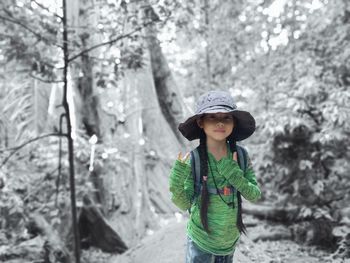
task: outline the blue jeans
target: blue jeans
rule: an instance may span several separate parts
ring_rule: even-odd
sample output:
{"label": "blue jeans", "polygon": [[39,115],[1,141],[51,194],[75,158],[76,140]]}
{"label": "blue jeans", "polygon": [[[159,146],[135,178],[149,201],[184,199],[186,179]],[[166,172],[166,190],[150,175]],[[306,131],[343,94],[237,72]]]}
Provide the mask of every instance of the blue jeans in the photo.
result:
{"label": "blue jeans", "polygon": [[232,263],[233,261],[233,254],[228,255],[224,256],[219,256],[215,255],[205,252],[202,250],[188,237],[187,243],[186,256],[186,263]]}

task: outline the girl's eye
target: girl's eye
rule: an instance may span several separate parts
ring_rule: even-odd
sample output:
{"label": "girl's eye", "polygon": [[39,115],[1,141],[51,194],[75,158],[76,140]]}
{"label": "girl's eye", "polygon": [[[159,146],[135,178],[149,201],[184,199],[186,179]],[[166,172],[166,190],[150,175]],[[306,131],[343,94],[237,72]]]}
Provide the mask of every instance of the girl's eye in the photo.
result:
{"label": "girl's eye", "polygon": [[226,122],[232,122],[233,120],[232,116],[228,116],[220,117],[213,115],[208,115],[204,117],[206,118],[204,119],[206,119],[210,121],[214,121],[219,122],[217,121]]}

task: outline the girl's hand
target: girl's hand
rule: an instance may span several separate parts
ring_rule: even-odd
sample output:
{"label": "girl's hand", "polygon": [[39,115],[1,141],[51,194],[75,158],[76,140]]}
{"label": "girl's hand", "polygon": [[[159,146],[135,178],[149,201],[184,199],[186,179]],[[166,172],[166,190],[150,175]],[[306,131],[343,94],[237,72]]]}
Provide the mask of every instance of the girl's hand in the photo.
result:
{"label": "girl's hand", "polygon": [[183,163],[186,163],[190,155],[189,151],[188,153],[186,153],[184,157],[182,157],[182,153],[180,152],[179,152],[177,160]]}
{"label": "girl's hand", "polygon": [[234,157],[232,159],[237,162],[238,158],[237,160],[237,152],[234,152],[232,156]]}

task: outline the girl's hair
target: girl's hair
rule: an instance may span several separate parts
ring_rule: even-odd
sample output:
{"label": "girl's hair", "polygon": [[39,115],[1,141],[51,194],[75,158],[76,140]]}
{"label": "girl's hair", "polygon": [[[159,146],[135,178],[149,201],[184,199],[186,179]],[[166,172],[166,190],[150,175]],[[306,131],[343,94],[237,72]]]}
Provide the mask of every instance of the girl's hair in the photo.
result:
{"label": "girl's hair", "polygon": [[[199,151],[200,161],[200,171],[202,184],[201,197],[200,215],[202,224],[205,230],[209,235],[210,231],[208,225],[208,219],[207,214],[209,203],[209,197],[207,185],[207,181],[203,178],[208,175],[208,157],[206,141],[206,136],[203,130],[201,130],[200,139]],[[246,234],[246,228],[243,222],[242,217],[242,201],[240,192],[237,191],[238,210],[237,213],[237,226],[240,233]],[[230,149],[232,153],[236,151],[236,141],[234,140],[232,135],[229,135],[229,141]]]}
{"label": "girl's hair", "polygon": [[[246,227],[243,222],[242,215],[242,200],[241,195],[239,191],[237,191],[237,199],[238,203],[237,214],[237,225],[238,229],[241,234],[243,233],[246,234]],[[229,141],[230,149],[232,153],[237,152],[237,147],[235,139],[234,141],[232,134],[229,138]],[[237,158],[239,158],[238,154],[237,153]],[[239,160],[237,160],[238,162],[239,164]]]}

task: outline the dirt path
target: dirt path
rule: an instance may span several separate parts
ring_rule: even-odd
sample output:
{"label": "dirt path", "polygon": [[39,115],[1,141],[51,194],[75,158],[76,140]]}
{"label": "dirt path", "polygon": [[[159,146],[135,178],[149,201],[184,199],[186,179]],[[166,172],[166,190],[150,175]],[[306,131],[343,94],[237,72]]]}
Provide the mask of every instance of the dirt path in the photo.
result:
{"label": "dirt path", "polygon": [[151,262],[160,263],[175,263],[184,262],[185,252],[185,238],[186,240],[185,228],[186,226],[185,219],[178,223],[176,219],[171,219],[167,224],[158,231],[152,235],[148,236],[141,241],[140,244],[128,251],[123,255],[117,256],[110,259],[109,263],[153,263]]}
{"label": "dirt path", "polygon": [[[146,237],[135,247],[131,249],[123,255],[114,256],[109,259],[107,263],[180,263],[184,262],[185,255],[186,237],[185,230],[186,218],[179,222],[175,219],[170,219],[166,225],[152,235]],[[256,231],[269,231],[265,226],[259,226],[259,229],[251,228],[248,229],[248,236],[242,236],[239,244],[236,250],[234,258],[234,263],[248,263],[252,262],[267,263],[281,263],[286,262],[301,263],[334,262],[326,259],[327,255],[323,252],[315,249],[310,248],[306,249],[295,243],[289,240],[267,241],[261,241],[253,242],[251,238]]]}

